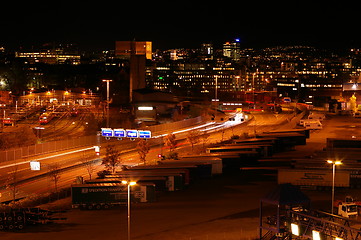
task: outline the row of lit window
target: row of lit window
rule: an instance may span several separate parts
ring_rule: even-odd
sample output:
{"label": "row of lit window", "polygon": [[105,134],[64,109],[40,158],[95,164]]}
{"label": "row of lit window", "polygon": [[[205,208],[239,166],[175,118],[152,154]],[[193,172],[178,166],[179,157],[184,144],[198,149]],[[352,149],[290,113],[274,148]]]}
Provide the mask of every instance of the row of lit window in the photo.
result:
{"label": "row of lit window", "polygon": [[301,84],[301,87],[305,87],[312,88],[312,87],[317,88],[323,87],[324,88],[340,88],[343,86],[340,84],[335,84],[337,85],[333,84]]}
{"label": "row of lit window", "polygon": [[46,53],[20,53],[16,56],[18,57],[33,58],[79,58],[80,60],[80,55],[62,55]]}
{"label": "row of lit window", "polygon": [[282,86],[291,87],[295,86],[295,84],[287,83],[277,83],[277,86]]}
{"label": "row of lit window", "polygon": [[[222,89],[229,87],[227,86],[232,86],[232,84],[223,83],[219,83],[217,84],[218,88],[224,88]],[[170,84],[166,83],[163,83],[155,82],[154,81],[153,86],[160,88],[159,87],[163,86],[167,86]],[[203,85],[201,86],[205,87],[209,87],[214,88],[215,84],[206,82],[201,84]],[[190,86],[197,85],[197,83],[196,82],[192,82],[187,84],[182,84],[182,86]],[[181,83],[177,82],[173,82],[172,84],[176,86],[181,86]]]}

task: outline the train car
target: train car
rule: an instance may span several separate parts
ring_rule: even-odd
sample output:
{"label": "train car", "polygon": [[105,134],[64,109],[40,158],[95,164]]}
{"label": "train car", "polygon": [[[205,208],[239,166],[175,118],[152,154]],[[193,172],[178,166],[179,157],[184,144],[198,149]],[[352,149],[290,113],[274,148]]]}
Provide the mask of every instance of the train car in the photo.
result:
{"label": "train car", "polygon": [[40,116],[39,121],[39,123],[42,124],[48,124],[52,119],[54,117],[53,114],[48,113],[44,113]]}
{"label": "train car", "polygon": [[73,118],[74,117],[78,116],[79,112],[79,110],[75,108],[72,108],[71,112],[70,110],[70,114]]}
{"label": "train car", "polygon": [[3,125],[6,126],[14,126],[15,124],[15,120],[13,118],[7,117],[3,119]]}

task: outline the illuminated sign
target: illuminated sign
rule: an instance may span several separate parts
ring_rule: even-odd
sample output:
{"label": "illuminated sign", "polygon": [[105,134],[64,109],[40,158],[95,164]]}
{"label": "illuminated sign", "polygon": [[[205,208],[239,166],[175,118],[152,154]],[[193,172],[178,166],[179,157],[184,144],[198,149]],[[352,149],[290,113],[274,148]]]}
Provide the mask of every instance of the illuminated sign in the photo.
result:
{"label": "illuminated sign", "polygon": [[112,137],[113,135],[113,130],[109,128],[102,128],[101,131],[103,137]]}
{"label": "illuminated sign", "polygon": [[120,129],[102,128],[101,131],[101,135],[107,139],[108,139],[109,141],[110,137],[115,137],[119,139],[117,140],[121,140],[121,138],[125,138],[125,137],[133,139],[136,138],[150,139],[152,136],[151,131],[149,130],[144,130],[126,129],[128,130]]}
{"label": "illuminated sign", "polygon": [[153,107],[149,106],[140,106],[139,105],[138,110],[149,111],[153,110]]}
{"label": "illuminated sign", "polygon": [[33,170],[37,171],[41,170],[40,163],[41,162],[35,161],[30,161],[30,166],[31,170]]}
{"label": "illuminated sign", "polygon": [[113,136],[116,137],[121,138],[126,137],[126,131],[123,129],[115,129],[113,130],[114,134]]}
{"label": "illuminated sign", "polygon": [[127,129],[126,132],[126,137],[131,138],[138,138],[138,131],[136,130],[131,130]]}
{"label": "illuminated sign", "polygon": [[283,100],[283,102],[288,103],[290,103],[291,102],[291,98],[287,97],[284,97]]}
{"label": "illuminated sign", "polygon": [[138,133],[139,134],[139,138],[151,138],[151,131],[147,130],[139,130]]}

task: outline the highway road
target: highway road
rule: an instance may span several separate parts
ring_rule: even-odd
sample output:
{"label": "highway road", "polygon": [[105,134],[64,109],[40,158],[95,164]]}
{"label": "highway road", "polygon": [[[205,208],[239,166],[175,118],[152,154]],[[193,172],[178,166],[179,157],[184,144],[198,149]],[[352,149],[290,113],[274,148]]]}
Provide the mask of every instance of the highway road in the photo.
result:
{"label": "highway road", "polygon": [[[105,156],[105,148],[106,144],[115,144],[116,148],[122,152],[121,161],[121,165],[132,165],[139,164],[139,157],[136,148],[136,141],[131,141],[127,139],[121,141],[111,140],[101,146],[101,155],[97,158],[93,146],[86,147],[24,159],[20,159],[14,162],[8,162],[0,164],[0,182],[3,183],[0,187],[0,202],[4,202],[12,200],[13,196],[12,191],[15,188],[7,188],[8,185],[16,181],[16,198],[20,198],[55,191],[55,185],[48,173],[50,167],[56,165],[63,169],[59,174],[58,188],[65,188],[70,186],[75,180],[77,176],[83,176],[85,180],[90,178],[87,169],[83,162],[93,162],[92,166],[93,178],[96,177],[96,173],[104,169],[101,163],[101,158]],[[177,151],[182,155],[191,152],[190,146],[185,139],[188,132],[196,129],[200,131],[210,133],[207,143],[213,143],[228,139],[233,135],[252,134],[256,131],[260,132],[282,127],[287,127],[287,124],[279,125],[282,123],[291,123],[294,114],[280,114],[278,115],[258,112],[248,115],[250,121],[245,122],[235,121],[212,122],[185,129],[178,130],[174,132],[178,141]],[[153,139],[150,140],[151,149],[147,157],[148,164],[156,163],[159,153],[164,153],[168,151],[163,145],[163,135],[154,134]],[[41,164],[41,170],[37,171],[30,170],[30,161],[38,160]]]}

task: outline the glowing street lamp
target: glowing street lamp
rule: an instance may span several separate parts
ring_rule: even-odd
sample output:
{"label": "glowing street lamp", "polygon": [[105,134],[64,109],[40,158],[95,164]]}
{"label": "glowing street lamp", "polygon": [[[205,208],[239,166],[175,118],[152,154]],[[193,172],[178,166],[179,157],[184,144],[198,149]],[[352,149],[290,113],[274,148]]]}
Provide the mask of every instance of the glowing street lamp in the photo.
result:
{"label": "glowing street lamp", "polygon": [[138,184],[134,181],[130,181],[130,182],[124,180],[120,183],[127,185],[128,197],[128,240],[132,239],[131,238],[131,229],[130,225],[131,221],[131,211],[130,207],[131,203],[131,197],[130,192],[131,186]]}
{"label": "glowing street lamp", "polygon": [[299,226],[297,224],[293,223],[291,223],[291,231],[293,235],[299,236],[300,235],[299,232]]}
{"label": "glowing street lamp", "polygon": [[333,160],[327,160],[327,163],[332,164],[333,171],[332,178],[332,194],[331,211],[332,215],[334,212],[334,206],[333,208],[334,200],[334,196],[335,180],[335,169],[336,165],[341,165],[342,163],[341,161],[337,160],[331,161]]}
{"label": "glowing street lamp", "polygon": [[321,240],[320,232],[315,230],[312,230],[312,239],[315,240]]}

